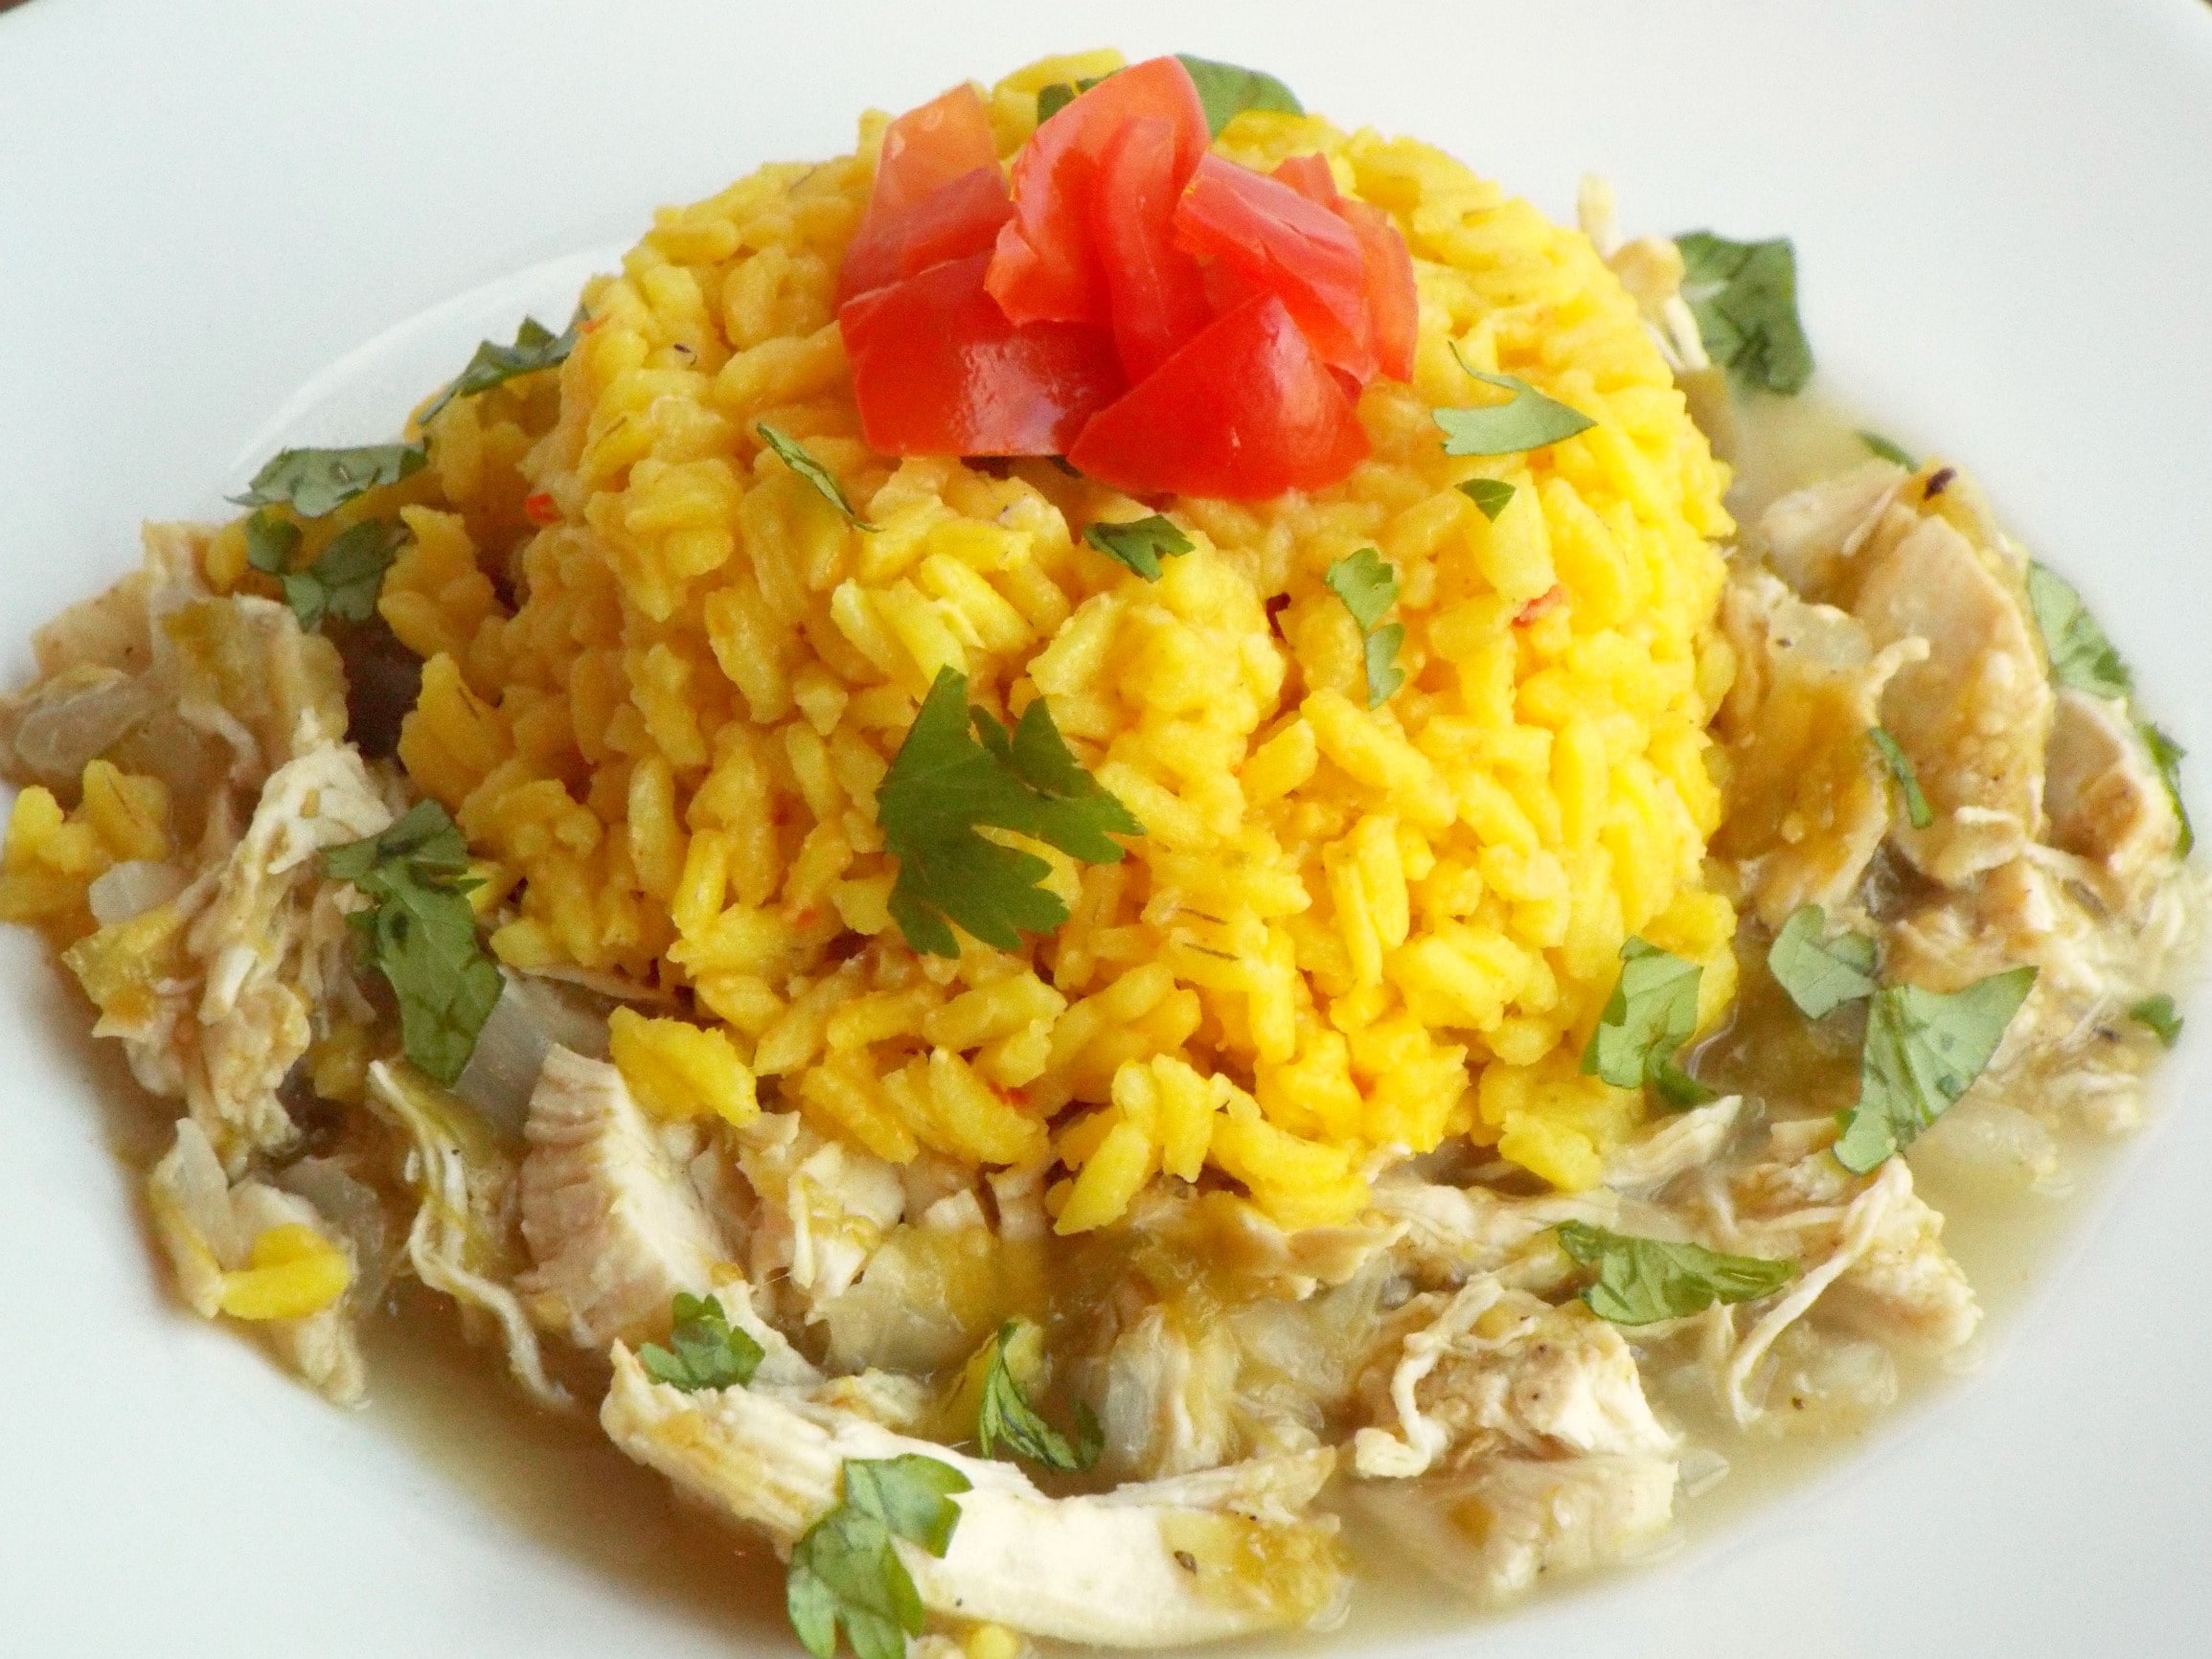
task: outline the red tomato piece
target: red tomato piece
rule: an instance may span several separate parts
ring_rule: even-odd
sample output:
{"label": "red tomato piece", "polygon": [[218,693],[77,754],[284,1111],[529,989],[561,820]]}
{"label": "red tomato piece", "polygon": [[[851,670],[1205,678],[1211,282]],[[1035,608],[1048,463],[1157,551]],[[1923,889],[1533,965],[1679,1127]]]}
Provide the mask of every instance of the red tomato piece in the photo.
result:
{"label": "red tomato piece", "polygon": [[1063,322],[1015,326],[983,285],[992,255],[980,253],[939,264],[846,303],[839,316],[864,436],[870,446],[883,453],[945,455],[1044,455],[1064,453],[1091,416],[1120,396],[1126,384],[1108,330]]}
{"label": "red tomato piece", "polygon": [[1288,157],[1276,167],[1271,176],[1316,203],[1334,209],[1339,195],[1327,159],[1317,153]]}
{"label": "red tomato piece", "polygon": [[990,250],[1013,209],[1002,173],[994,162],[955,178],[905,207],[879,214],[872,207],[845,254],[839,276],[839,305],[855,296],[915,274],[936,263]]}
{"label": "red tomato piece", "polygon": [[1167,56],[1123,69],[1079,96],[1044,123],[1021,150],[1013,169],[1014,218],[1000,232],[989,279],[989,289],[1015,322],[1060,321],[1108,324],[1107,291],[1092,229],[1098,168],[1106,147],[1126,124],[1144,118],[1163,119],[1174,131],[1177,189],[1207,149],[1211,141],[1203,105],[1185,67]]}
{"label": "red tomato piece", "polygon": [[996,143],[983,101],[972,86],[964,83],[894,120],[885,130],[868,212],[900,212],[974,169],[998,162]]}
{"label": "red tomato piece", "polygon": [[1405,383],[1412,379],[1419,315],[1418,294],[1409,251],[1402,235],[1382,209],[1356,198],[1338,196],[1334,209],[1352,229],[1361,248],[1373,345],[1380,374]]}
{"label": "red tomato piece", "polygon": [[1134,389],[1092,418],[1066,457],[1077,469],[1126,490],[1258,500],[1293,489],[1317,489],[1341,480],[1370,450],[1352,404],[1279,296],[1263,293],[1220,317]]}
{"label": "red tomato piece", "polygon": [[1210,323],[1213,315],[1198,261],[1174,245],[1173,219],[1182,181],[1175,130],[1168,122],[1149,117],[1129,122],[1107,144],[1101,156],[1092,206],[1091,233],[1098,250],[1121,364],[1132,384],[1142,379]]}
{"label": "red tomato piece", "polygon": [[1177,243],[1188,251],[1232,267],[1260,286],[1281,297],[1324,361],[1341,368],[1364,384],[1378,370],[1367,312],[1363,259],[1357,239],[1336,214],[1283,183],[1210,154],[1200,160],[1176,210]]}

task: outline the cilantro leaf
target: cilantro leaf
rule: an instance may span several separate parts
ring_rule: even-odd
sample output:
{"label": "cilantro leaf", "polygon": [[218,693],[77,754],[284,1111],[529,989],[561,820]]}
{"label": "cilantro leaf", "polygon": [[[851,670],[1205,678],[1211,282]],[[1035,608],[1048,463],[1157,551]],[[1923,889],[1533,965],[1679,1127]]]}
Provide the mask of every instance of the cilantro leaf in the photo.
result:
{"label": "cilantro leaf", "polygon": [[1908,820],[1913,829],[1927,829],[1934,821],[1933,810],[1918,781],[1916,770],[1909,757],[1890,733],[1879,725],[1868,729],[1868,736],[1902,793]]}
{"label": "cilantro leaf", "polygon": [[1324,583],[1342,601],[1362,634],[1363,669],[1369,709],[1378,707],[1403,684],[1404,672],[1394,661],[1405,636],[1402,624],[1377,625],[1398,599],[1400,590],[1395,570],[1373,547],[1363,548],[1333,563],[1325,573]]}
{"label": "cilantro leaf", "polygon": [[1196,544],[1165,515],[1154,514],[1140,519],[1117,523],[1094,522],[1084,530],[1083,539],[1093,548],[1126,566],[1148,582],[1157,581],[1163,573],[1159,558],[1190,553]]}
{"label": "cilantro leaf", "polygon": [[1510,503],[1515,492],[1515,486],[1503,481],[1487,478],[1474,478],[1460,484],[1457,488],[1471,499],[1487,519],[1494,522]]}
{"label": "cilantro leaf", "polygon": [[1675,239],[1686,265],[1682,292],[1696,321],[1703,346],[1713,360],[1748,384],[1785,395],[1798,393],[1810,378],[1814,364],[1797,311],[1794,250],[1788,238],[1740,243],[1700,230]]}
{"label": "cilantro leaf", "polygon": [[420,444],[393,443],[347,448],[290,448],[280,451],[255,475],[245,493],[229,499],[246,508],[288,505],[306,518],[323,517],[367,490],[391,485],[418,471],[426,463],[426,450]]}
{"label": "cilantro leaf", "polygon": [[437,803],[425,801],[376,836],[330,848],[321,854],[322,869],[331,878],[350,882],[374,903],[352,919],[399,1004],[403,1046],[408,1059],[441,1084],[451,1086],[466,1066],[480,1029],[504,989],[500,972],[483,951],[467,894],[476,883],[467,879],[467,848],[457,827]]}
{"label": "cilantro leaf", "polygon": [[1020,931],[1050,932],[1068,918],[1064,904],[1040,884],[1050,866],[1033,854],[1001,845],[976,832],[988,826],[1040,839],[1083,862],[1116,862],[1125,852],[1109,834],[1142,835],[1143,828],[1120,802],[1082,769],[1065,747],[1041,696],[1029,705],[1012,734],[986,711],[968,709],[966,676],[942,669],[878,791],[878,819],[900,868],[888,908],[913,949],[952,957],[959,949],[947,920],[999,949],[1017,949]]}
{"label": "cilantro leaf", "polygon": [[1622,1088],[1653,1087],[1670,1105],[1694,1105],[1715,1097],[1679,1067],[1676,1056],[1696,1030],[1701,967],[1632,935],[1621,947],[1622,973],[1582,1057],[1581,1071]]}
{"label": "cilantro leaf", "polygon": [[435,417],[455,398],[475,396],[513,378],[559,365],[571,352],[580,335],[586,314],[581,307],[565,330],[557,336],[532,317],[525,317],[511,347],[488,340],[481,342],[462,372],[422,413],[416,425],[426,430]]}
{"label": "cilantro leaf", "polygon": [[289,572],[291,562],[303,538],[302,529],[295,523],[263,507],[248,516],[244,529],[247,562],[251,568],[281,579]]}
{"label": "cilantro leaf", "polygon": [[967,1478],[949,1466],[915,1453],[888,1460],[848,1460],[843,1466],[843,1499],[810,1527],[792,1551],[787,1581],[787,1613],[803,1645],[819,1659],[832,1659],[840,1622],[857,1659],[904,1659],[906,1637],[923,1632],[924,1612],[921,1598],[893,1543],[901,1536],[942,1557],[960,1518],[949,1495],[971,1488]]}
{"label": "cilantro leaf", "polygon": [[1451,348],[1463,371],[1479,381],[1514,393],[1506,403],[1477,408],[1439,408],[1431,414],[1436,424],[1446,435],[1444,452],[1449,456],[1488,456],[1526,452],[1556,443],[1594,426],[1595,420],[1571,407],[1545,396],[1516,376],[1486,374],[1468,365],[1455,345]]}
{"label": "cilantro leaf", "polygon": [[1218,137],[1235,116],[1249,109],[1303,115],[1303,104],[1286,84],[1269,74],[1179,53],[1175,56],[1192,77],[1205,110],[1211,136]]}
{"label": "cilantro leaf", "polygon": [[1875,989],[1876,943],[1871,937],[1848,930],[1828,938],[1825,912],[1816,904],[1807,904],[1792,913],[1775,938],[1767,955],[1768,970],[1796,1007],[1809,1018],[1819,1019],[1844,1003],[1871,996]]}
{"label": "cilantro leaf", "polygon": [[841,486],[832,474],[810,455],[799,443],[769,424],[763,422],[757,424],[756,431],[764,443],[795,473],[809,483],[856,529],[873,533],[878,527],[860,516],[852,506]]}
{"label": "cilantro leaf", "polygon": [[2128,1009],[2129,1018],[2152,1031],[2164,1048],[2173,1049],[2185,1023],[2170,994],[2160,993],[2134,1003]]}
{"label": "cilantro leaf", "polygon": [[1103,1447],[1103,1431],[1087,1405],[1078,1404],[1073,1443],[1054,1429],[1034,1410],[1014,1372],[1011,1354],[1016,1344],[1034,1345],[1038,1334],[1036,1327],[1022,1320],[1010,1320],[992,1340],[992,1353],[980,1399],[976,1429],[977,1443],[984,1456],[998,1456],[1000,1447],[1058,1471],[1070,1472],[1090,1468]]}
{"label": "cilantro leaf", "polygon": [[764,1355],[759,1344],[747,1331],[730,1327],[718,1298],[698,1298],[680,1292],[673,1297],[671,1345],[667,1349],[648,1342],[637,1351],[641,1365],[651,1379],[688,1392],[741,1386],[748,1383]]}
{"label": "cilantro leaf", "polygon": [[1798,1272],[1796,1261],[1721,1254],[1696,1244],[1631,1237],[1579,1221],[1567,1221],[1555,1229],[1562,1248],[1578,1262],[1598,1267],[1597,1279],[1580,1294],[1592,1312],[1615,1325],[1639,1326],[1699,1313],[1716,1302],[1731,1304],[1752,1300],[1775,1291]]}
{"label": "cilantro leaf", "polygon": [[[277,570],[285,597],[303,629],[313,631],[328,616],[353,623],[365,622],[375,613],[384,575],[412,534],[399,520],[370,519],[335,534],[309,567],[304,571]],[[256,548],[251,519],[248,525],[248,561],[270,555],[285,538],[264,532],[262,547]],[[296,527],[290,527],[289,546],[296,547],[299,537]]]}
{"label": "cilantro leaf", "polygon": [[2176,849],[2177,856],[2186,857],[2194,848],[2194,831],[2179,787],[2178,768],[2187,752],[2155,723],[2141,722],[2137,728],[2146,744],[2158,770],[2178,822],[2179,831]]}
{"label": "cilantro leaf", "polygon": [[1876,992],[1870,1006],[1858,1103],[1840,1115],[1843,1131],[1834,1149],[1845,1168],[1863,1174],[1904,1148],[1962,1096],[1986,1066],[2037,979],[2037,968],[2024,966],[1984,978],[1955,993],[1936,993],[1911,986],[1886,986]]}
{"label": "cilantro leaf", "polygon": [[1856,435],[1871,454],[1910,470],[1918,470],[1919,462],[1907,451],[1886,437],[1867,429],[1858,429]]}
{"label": "cilantro leaf", "polygon": [[2073,586],[2045,566],[2031,561],[2025,582],[2032,613],[2043,641],[2053,676],[2059,683],[2103,698],[2126,697],[2132,690],[2132,673]]}

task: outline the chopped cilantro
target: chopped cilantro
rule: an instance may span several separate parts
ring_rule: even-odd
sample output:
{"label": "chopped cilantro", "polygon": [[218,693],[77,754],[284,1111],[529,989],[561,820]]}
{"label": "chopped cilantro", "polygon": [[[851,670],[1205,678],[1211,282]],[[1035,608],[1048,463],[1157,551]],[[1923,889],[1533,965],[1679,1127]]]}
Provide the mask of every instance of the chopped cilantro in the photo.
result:
{"label": "chopped cilantro", "polygon": [[1324,576],[1326,585],[1342,601],[1362,634],[1363,667],[1369,708],[1379,707],[1402,684],[1404,675],[1395,659],[1405,636],[1402,624],[1377,625],[1400,596],[1395,569],[1372,547],[1360,549],[1332,564]]}
{"label": "chopped cilantro", "polygon": [[453,398],[477,395],[513,378],[559,365],[568,357],[578,339],[586,314],[581,307],[565,330],[557,336],[533,318],[526,317],[519,327],[513,346],[503,346],[489,340],[481,342],[459,376],[423,411],[416,425],[423,430]]}
{"label": "chopped cilantro", "polygon": [[1632,936],[1621,946],[1622,972],[1581,1059],[1581,1071],[1622,1088],[1651,1087],[1671,1106],[1691,1106],[1712,1099],[1714,1094],[1680,1068],[1676,1056],[1696,1030],[1701,966]]}
{"label": "chopped cilantro", "polygon": [[289,567],[303,535],[298,526],[262,508],[248,519],[245,532],[248,565],[279,579],[286,602],[304,629],[314,630],[328,616],[353,623],[365,622],[375,613],[383,576],[411,534],[402,521],[367,519],[335,534],[307,570],[295,571]]}
{"label": "chopped cilantro", "polygon": [[1882,987],[1871,999],[1858,1102],[1839,1116],[1844,1129],[1834,1149],[1840,1163],[1856,1172],[1867,1172],[1905,1147],[1963,1095],[1987,1065],[2036,980],[2037,968],[2024,966],[1984,978],[1955,993],[1937,993],[1908,985]]}
{"label": "chopped cilantro", "polygon": [[1919,463],[1910,453],[1886,437],[1867,429],[1859,429],[1855,433],[1869,453],[1910,470],[1917,470]]}
{"label": "chopped cilantro", "polygon": [[1303,115],[1303,104],[1286,84],[1269,74],[1178,53],[1176,57],[1190,74],[1204,106],[1211,135],[1217,138],[1235,116],[1248,109]]}
{"label": "chopped cilantro", "polygon": [[1870,739],[1902,793],[1908,820],[1913,829],[1927,829],[1934,821],[1933,810],[1917,778],[1916,770],[1909,757],[1890,733],[1879,725],[1868,729]]}
{"label": "chopped cilantro", "polygon": [[2179,763],[2187,752],[2160,728],[2152,722],[2140,722],[2137,728],[2156,765],[2178,819],[2179,832],[2176,849],[2177,856],[2186,857],[2194,848],[2193,827],[2179,789]]}
{"label": "chopped cilantro", "polygon": [[994,1337],[979,1405],[976,1428],[976,1443],[985,1456],[1000,1456],[1000,1448],[1058,1471],[1070,1472],[1090,1468],[1104,1445],[1100,1425],[1087,1405],[1078,1403],[1076,1428],[1073,1442],[1051,1427],[1029,1404],[1023,1386],[1014,1374],[1016,1360],[1028,1356],[1032,1362],[1023,1368],[1034,1375],[1036,1355],[1041,1352],[1041,1333],[1034,1324],[1010,1319]]}
{"label": "chopped cilantro", "polygon": [[288,505],[306,518],[321,517],[366,491],[394,484],[419,470],[426,461],[426,450],[420,444],[390,443],[348,448],[290,448],[280,451],[254,477],[245,494],[230,498],[239,505],[254,508]]}
{"label": "chopped cilantro", "polygon": [[1176,525],[1160,513],[1131,521],[1118,522],[1094,522],[1084,530],[1083,539],[1093,548],[1126,566],[1148,582],[1157,581],[1162,574],[1161,557],[1189,554],[1196,546]]}
{"label": "chopped cilantro", "polygon": [[1596,424],[1592,419],[1541,394],[1516,376],[1487,374],[1469,365],[1453,344],[1453,353],[1463,371],[1474,379],[1512,392],[1512,398],[1501,404],[1472,408],[1439,408],[1431,418],[1446,436],[1443,452],[1450,456],[1489,456],[1530,451],[1568,438]]}
{"label": "chopped cilantro", "polygon": [[924,1610],[919,1594],[892,1541],[899,1536],[942,1558],[961,1517],[950,1495],[970,1489],[969,1480],[950,1466],[916,1453],[884,1460],[847,1459],[842,1468],[843,1499],[815,1522],[793,1548],[787,1581],[787,1611],[795,1633],[815,1659],[832,1659],[840,1622],[856,1659],[904,1659],[907,1638],[923,1632]]}
{"label": "chopped cilantro", "polygon": [[2073,586],[2045,566],[2031,561],[2025,578],[2030,607],[2044,644],[2053,676],[2059,683],[2103,698],[2126,697],[2132,690],[2132,673]]}
{"label": "chopped cilantro", "polygon": [[1494,522],[1510,503],[1515,492],[1515,486],[1503,481],[1486,478],[1474,478],[1456,487],[1471,499],[1487,519]]}
{"label": "chopped cilantro", "polygon": [[443,807],[425,800],[377,835],[329,848],[321,855],[322,870],[332,879],[349,881],[374,903],[350,919],[369,943],[372,958],[399,1002],[403,1048],[409,1060],[440,1083],[450,1087],[465,1068],[482,1025],[502,992],[502,975],[482,949],[467,894],[477,884],[466,875],[469,856],[462,834]]}
{"label": "chopped cilantro", "polygon": [[1119,801],[1083,770],[1064,745],[1042,696],[1030,703],[1012,734],[988,712],[967,706],[967,677],[946,667],[940,671],[878,791],[878,820],[900,867],[888,908],[910,945],[920,952],[954,957],[960,950],[947,920],[1001,950],[1018,948],[1020,931],[1046,932],[1060,925],[1069,914],[1060,898],[1039,884],[1051,867],[1036,855],[1003,845],[977,832],[986,826],[1035,837],[1084,862],[1116,862],[1125,854],[1109,833],[1142,835],[1144,829]]}
{"label": "chopped cilantro", "polygon": [[1871,937],[1848,930],[1829,938],[1825,914],[1818,904],[1807,904],[1792,913],[1775,938],[1767,958],[1770,973],[1799,1010],[1810,1018],[1819,1019],[1842,1004],[1871,996],[1875,989],[1876,943]]}
{"label": "chopped cilantro", "polygon": [[2129,1017],[2152,1032],[2165,1048],[2172,1049],[2178,1040],[2184,1022],[2170,994],[2159,993],[2132,1004],[2128,1011]]}
{"label": "chopped cilantro", "polygon": [[1629,1236],[1579,1221],[1566,1221],[1555,1229],[1562,1248],[1578,1262],[1598,1267],[1597,1279],[1580,1294],[1583,1301],[1598,1316],[1617,1325],[1641,1326],[1698,1313],[1716,1303],[1743,1303],[1773,1292],[1797,1273],[1796,1261],[1722,1254],[1693,1244]]}
{"label": "chopped cilantro", "polygon": [[1056,82],[1039,89],[1037,102],[1037,120],[1039,126],[1083,93],[1097,85],[1116,72],[1110,72],[1107,76],[1081,78],[1073,82]]}
{"label": "chopped cilantro", "polygon": [[874,532],[878,527],[859,516],[851,504],[838,481],[796,441],[765,422],[757,423],[756,431],[764,443],[795,473],[810,484],[855,528],[865,532]]}
{"label": "chopped cilantro", "polygon": [[1700,230],[1675,239],[1686,264],[1682,292],[1696,321],[1703,346],[1711,358],[1746,383],[1789,396],[1801,390],[1813,374],[1813,356],[1797,312],[1794,251],[1788,238],[1740,243]]}
{"label": "chopped cilantro", "polygon": [[678,1291],[673,1298],[671,1342],[667,1349],[650,1343],[641,1346],[637,1353],[643,1369],[654,1380],[688,1392],[741,1386],[748,1383],[764,1356],[763,1349],[747,1331],[730,1327],[718,1300],[712,1296],[698,1298]]}

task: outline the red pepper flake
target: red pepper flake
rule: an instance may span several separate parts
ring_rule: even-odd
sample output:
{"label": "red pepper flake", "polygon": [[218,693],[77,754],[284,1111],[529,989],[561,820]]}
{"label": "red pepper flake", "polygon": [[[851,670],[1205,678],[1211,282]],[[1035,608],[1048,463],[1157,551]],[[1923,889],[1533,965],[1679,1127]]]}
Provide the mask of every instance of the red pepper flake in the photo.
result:
{"label": "red pepper flake", "polygon": [[556,524],[560,521],[560,512],[551,494],[542,490],[526,496],[523,505],[524,512],[531,522],[542,527]]}
{"label": "red pepper flake", "polygon": [[1555,582],[1550,589],[1524,604],[1516,614],[1513,625],[1516,627],[1528,625],[1546,612],[1564,602],[1567,597],[1563,585]]}
{"label": "red pepper flake", "polygon": [[1956,468],[1947,466],[1930,475],[1924,488],[1924,500],[1931,500],[1945,491],[1957,476]]}

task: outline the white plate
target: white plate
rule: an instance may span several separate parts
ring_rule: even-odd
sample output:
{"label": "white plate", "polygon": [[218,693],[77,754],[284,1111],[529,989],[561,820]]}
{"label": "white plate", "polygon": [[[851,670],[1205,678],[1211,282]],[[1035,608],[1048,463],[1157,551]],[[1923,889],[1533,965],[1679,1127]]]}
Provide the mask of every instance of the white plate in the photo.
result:
{"label": "white plate", "polygon": [[[1979,470],[2010,524],[2083,587],[2137,669],[2144,699],[2188,745],[2212,755],[2212,12],[2189,0],[1950,0],[1945,6],[1609,0],[1225,7],[1120,0],[1038,6],[491,3],[388,0],[359,7],[42,0],[0,18],[0,665],[19,678],[32,625],[129,565],[139,518],[212,511],[275,436],[373,438],[559,259],[634,236],[653,203],[700,195],[763,160],[842,150],[863,104],[903,107],[968,75],[991,79],[1042,52],[1113,40],[1133,56],[1180,49],[1271,68],[1336,119],[1420,133],[1562,214],[1585,168],[1612,177],[1630,227],[1794,235],[1811,333],[1828,379],[1910,444],[1941,447]],[[111,1144],[121,1082],[26,935],[0,938],[0,1648],[28,1652],[290,1655],[795,1651],[765,1618],[732,1620],[718,1573],[668,1548],[650,1488],[616,1480],[592,1503],[556,1475],[525,1483],[536,1515],[484,1497],[379,1420],[330,1410],[233,1337],[171,1310],[159,1289]],[[1491,1653],[2064,1655],[2203,1652],[2212,1624],[2212,1349],[2202,1311],[2212,1123],[2183,1107],[2212,1082],[2212,1048],[2194,1031],[2165,1079],[2163,1117],[2124,1158],[2113,1193],[1998,1332],[1985,1365],[1823,1478],[1694,1542],[1668,1562],[1439,1638]],[[534,277],[422,321],[341,384],[316,377],[385,331],[517,271]],[[476,1438],[505,1420],[474,1395],[454,1406]],[[635,1521],[629,1560],[587,1540]],[[530,1455],[558,1472],[582,1455],[554,1439]]]}

